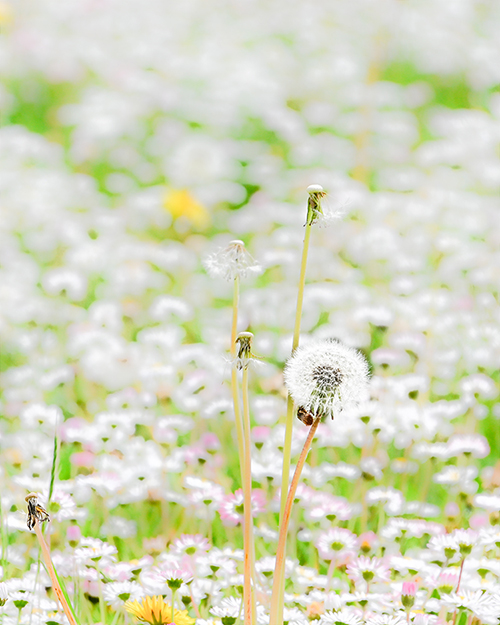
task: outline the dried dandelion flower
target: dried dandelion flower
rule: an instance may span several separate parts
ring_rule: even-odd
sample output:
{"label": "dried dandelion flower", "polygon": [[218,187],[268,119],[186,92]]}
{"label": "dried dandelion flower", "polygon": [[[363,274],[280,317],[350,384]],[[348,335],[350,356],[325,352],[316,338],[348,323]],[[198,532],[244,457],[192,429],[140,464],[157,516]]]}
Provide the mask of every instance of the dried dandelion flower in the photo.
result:
{"label": "dried dandelion flower", "polygon": [[212,278],[223,278],[229,281],[233,280],[238,277],[243,278],[249,275],[258,275],[262,270],[261,266],[257,263],[247,251],[242,240],[233,240],[227,247],[210,255],[204,260],[203,265]]}
{"label": "dried dandelion flower", "polygon": [[306,223],[307,225],[311,226],[323,216],[323,212],[321,203],[321,199],[325,197],[326,193],[321,185],[316,184],[308,185],[307,191],[309,195],[308,202],[308,209]]}
{"label": "dried dandelion flower", "polygon": [[238,351],[235,361],[235,365],[238,370],[246,369],[255,357],[251,350],[252,341],[254,336],[252,332],[239,332],[235,342],[239,344]]}
{"label": "dried dandelion flower", "polygon": [[287,363],[284,372],[285,384],[299,411],[299,418],[305,422],[305,416],[318,417],[329,416],[333,419],[334,415],[349,405],[359,403],[366,392],[369,372],[367,363],[363,355],[354,349],[348,347],[335,340],[317,340],[297,349]]}
{"label": "dried dandelion flower", "polygon": [[324,206],[322,201],[328,194],[324,191],[322,186],[318,184],[313,184],[308,186],[307,191],[309,195],[308,199],[307,210],[306,225],[312,226],[317,223],[321,227],[326,227],[341,219],[345,214],[348,201],[341,204],[337,203],[333,205],[327,201]]}

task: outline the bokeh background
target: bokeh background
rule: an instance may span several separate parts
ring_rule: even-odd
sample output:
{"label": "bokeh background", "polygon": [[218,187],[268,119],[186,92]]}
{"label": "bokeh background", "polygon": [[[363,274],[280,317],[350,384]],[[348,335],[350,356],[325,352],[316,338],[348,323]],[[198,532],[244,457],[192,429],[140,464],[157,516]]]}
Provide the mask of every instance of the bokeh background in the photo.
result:
{"label": "bokeh background", "polygon": [[[371,399],[359,412],[320,426],[318,445],[304,474],[309,486],[349,499],[354,507],[340,518],[358,531],[384,528],[388,517],[426,518],[464,528],[494,523],[500,504],[500,413],[498,406],[500,239],[500,4],[494,0],[425,0],[237,1],[23,0],[0,3],[0,385],[0,469],[4,574],[21,576],[31,567],[23,519],[18,513],[27,490],[48,493],[56,426],[60,428],[59,468],[53,493],[53,545],[63,551],[67,526],[78,524],[84,534],[111,542],[124,560],[163,549],[180,531],[201,533],[217,544],[242,545],[237,530],[224,528],[216,506],[239,486],[228,378],[232,284],[210,279],[202,265],[203,258],[239,238],[265,271],[242,284],[239,330],[252,330],[261,366],[252,375],[255,484],[263,488],[260,537],[274,547],[284,414],[283,364],[290,350],[308,184],[324,185],[328,210],[343,209],[344,217],[327,228],[315,228],[308,267],[302,338],[335,337],[365,353],[372,367]],[[304,541],[312,542],[327,514],[306,517]],[[313,551],[292,540],[301,564],[314,562]],[[306,436],[299,422],[295,452]],[[208,488],[212,489],[208,504],[200,494]]]}

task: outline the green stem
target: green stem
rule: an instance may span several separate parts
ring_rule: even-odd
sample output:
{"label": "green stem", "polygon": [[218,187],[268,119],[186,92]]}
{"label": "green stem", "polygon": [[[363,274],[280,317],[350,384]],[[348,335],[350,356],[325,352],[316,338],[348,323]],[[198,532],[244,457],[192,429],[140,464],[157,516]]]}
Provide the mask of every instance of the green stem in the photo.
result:
{"label": "green stem", "polygon": [[293,351],[298,347],[299,341],[301,321],[303,303],[305,280],[307,261],[311,230],[311,225],[305,225],[305,233],[303,245],[299,283],[297,299],[296,313],[293,338],[292,351]]}
{"label": "green stem", "polygon": [[58,435],[58,419],[56,419],[54,438],[53,456],[52,463],[50,479],[48,499],[47,502],[47,508],[49,509],[54,487],[56,473],[58,462],[60,446],[60,441]]}
{"label": "green stem", "polygon": [[173,588],[171,589],[172,595],[171,614],[171,623],[174,623],[174,616],[175,610],[174,606],[175,596],[175,589]]}
{"label": "green stem", "polygon": [[[244,468],[243,464],[244,454],[244,442],[243,423],[241,414],[240,403],[238,395],[237,372],[233,365],[231,373],[231,388],[237,438],[238,450],[240,461],[240,471],[242,488],[244,488]],[[235,277],[233,285],[233,298],[232,317],[231,340],[230,352],[232,361],[236,356],[236,344],[239,298],[239,278]]]}
{"label": "green stem", "polygon": [[[282,526],[288,491],[291,458],[291,452],[293,428],[293,422],[294,404],[290,394],[287,398],[286,425],[283,453],[283,460],[281,488],[280,523]],[[302,253],[297,300],[292,349],[292,354],[299,344],[301,322],[304,292],[307,261],[310,239],[311,229],[311,225],[306,224]],[[282,587],[280,590],[280,602],[283,606],[284,598],[284,569],[280,573],[279,579],[282,579]],[[284,559],[282,564],[283,568],[285,564]]]}
{"label": "green stem", "polygon": [[7,560],[8,540],[7,532],[6,527],[6,519],[4,519],[4,515],[2,506],[1,501],[1,495],[0,498],[0,516],[1,546],[2,550],[1,563],[4,579],[8,579]]}
{"label": "green stem", "polygon": [[[243,373],[243,404],[244,416],[242,416],[238,392],[237,369],[233,366],[231,374],[231,388],[235,418],[238,450],[240,461],[240,471],[241,481],[244,498],[244,510],[248,509],[251,515],[251,483],[250,454],[250,424],[248,400],[248,384],[247,369]],[[245,544],[245,577],[248,573],[246,559],[249,558],[250,574],[249,579],[254,581],[253,589],[250,582],[251,591],[247,592],[247,597],[251,596],[250,604],[253,622],[256,623],[256,610],[254,593],[255,581],[255,562],[253,538],[253,534],[250,529],[250,542]],[[236,355],[236,345],[239,299],[239,278],[235,277],[233,287],[233,299],[231,341],[231,356],[234,361]],[[245,600],[245,621],[248,619]],[[250,503],[246,504],[249,497]],[[248,471],[245,470],[248,463]],[[250,527],[248,523],[245,524]]]}
{"label": "green stem", "polygon": [[[280,519],[282,519],[286,502],[289,481],[289,477],[291,458],[291,447],[293,428],[293,399],[288,394],[287,403],[286,428],[283,455],[283,463],[281,489],[281,496]],[[310,239],[311,225],[306,225],[303,246],[302,255],[296,311],[294,330],[292,346],[292,354],[298,346],[299,342],[304,291],[307,260]]]}
{"label": "green stem", "polygon": [[101,623],[106,623],[105,616],[105,607],[103,594],[102,581],[102,575],[99,567],[96,563],[96,568],[98,575],[99,597],[99,607],[100,613]]}
{"label": "green stem", "polygon": [[284,600],[284,587],[285,577],[284,573],[285,569],[286,541],[291,511],[295,495],[302,470],[316,431],[320,421],[320,417],[316,417],[311,426],[298,461],[290,487],[288,494],[282,519],[280,524],[280,528],[276,558],[273,588],[271,602],[270,625],[277,625],[282,624]]}
{"label": "green stem", "polygon": [[117,610],[115,615],[112,621],[111,625],[116,625],[121,614],[122,613],[118,610]]}
{"label": "green stem", "polygon": [[248,367],[244,367],[242,377],[243,418],[244,434],[244,486],[243,490],[244,498],[244,619],[245,625],[250,625],[256,622],[255,587],[254,565],[255,561],[253,534],[252,505],[251,499],[252,485],[251,469],[250,422],[249,402],[248,393]]}

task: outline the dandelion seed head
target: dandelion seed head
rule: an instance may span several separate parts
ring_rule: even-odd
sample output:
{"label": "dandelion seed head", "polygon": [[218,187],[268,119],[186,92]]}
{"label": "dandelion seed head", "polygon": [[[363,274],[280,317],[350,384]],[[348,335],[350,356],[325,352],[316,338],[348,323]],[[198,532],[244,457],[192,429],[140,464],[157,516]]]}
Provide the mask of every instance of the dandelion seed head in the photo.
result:
{"label": "dandelion seed head", "polygon": [[303,347],[299,347],[286,364],[284,374],[286,386],[296,405],[317,416],[331,416],[331,418],[347,406],[358,403],[366,395],[368,376],[368,366],[364,357],[354,349],[345,346],[335,340],[316,340]]}

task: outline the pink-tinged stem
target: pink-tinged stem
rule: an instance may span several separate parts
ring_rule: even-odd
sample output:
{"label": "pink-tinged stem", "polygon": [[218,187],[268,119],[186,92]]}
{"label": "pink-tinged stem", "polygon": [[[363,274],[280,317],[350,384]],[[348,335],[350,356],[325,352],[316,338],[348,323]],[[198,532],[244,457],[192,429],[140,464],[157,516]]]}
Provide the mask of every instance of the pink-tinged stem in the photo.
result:
{"label": "pink-tinged stem", "polygon": [[275,568],[274,579],[271,603],[270,625],[279,625],[282,623],[284,600],[284,593],[281,592],[281,588],[284,587],[284,581],[286,540],[292,507],[301,474],[316,431],[320,421],[320,417],[316,417],[311,426],[298,461],[290,486],[280,525],[280,530],[277,550]]}
{"label": "pink-tinged stem", "polygon": [[[252,517],[251,516],[251,468],[250,445],[250,423],[248,397],[248,371],[244,368],[242,381],[243,391],[243,415],[238,394],[237,375],[237,367],[233,366],[231,374],[231,389],[234,409],[242,488],[244,496],[244,511],[245,516],[244,523],[244,615],[246,625],[256,622],[256,613],[255,596],[253,590],[255,586],[255,564]],[[237,276],[234,280],[231,338],[231,358],[235,359],[237,351],[236,347],[239,299],[239,279]]]}
{"label": "pink-tinged stem", "polygon": [[51,579],[52,585],[57,598],[63,609],[71,625],[77,625],[76,621],[63,593],[59,583],[53,566],[49,549],[44,539],[38,519],[35,519],[34,528],[36,534],[40,545],[47,570]]}
{"label": "pink-tinged stem", "polygon": [[244,619],[245,625],[252,625],[255,621],[256,614],[254,598],[254,594],[252,586],[254,556],[253,553],[253,530],[252,507],[251,497],[252,491],[251,465],[250,424],[248,389],[248,368],[243,368],[242,383],[243,411],[244,439],[244,485],[243,489],[244,497],[244,607]]}
{"label": "pink-tinged stem", "polygon": [[455,592],[458,593],[460,587],[461,579],[463,571],[464,565],[465,557],[463,557],[461,563],[459,575],[459,577],[456,590]]}

